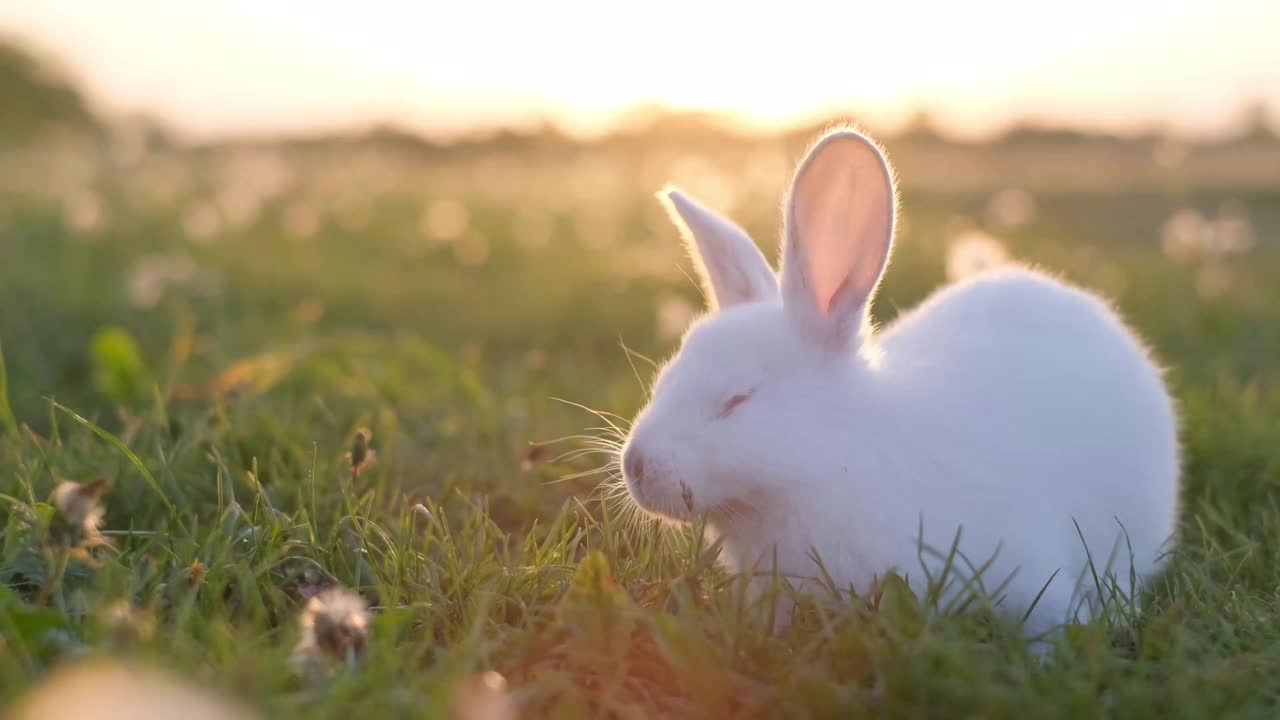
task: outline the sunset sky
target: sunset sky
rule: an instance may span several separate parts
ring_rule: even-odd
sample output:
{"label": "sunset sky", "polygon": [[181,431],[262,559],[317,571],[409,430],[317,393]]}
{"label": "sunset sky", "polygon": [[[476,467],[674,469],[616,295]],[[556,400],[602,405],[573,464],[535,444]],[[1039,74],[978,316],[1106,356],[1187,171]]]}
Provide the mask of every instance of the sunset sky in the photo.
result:
{"label": "sunset sky", "polygon": [[1263,100],[1280,113],[1280,3],[1275,0],[1173,0],[1151,3],[1082,0],[1069,4],[983,1],[965,3],[705,2],[662,0],[647,3],[555,2],[304,2],[293,0],[112,0],[0,0],[0,35],[10,35],[60,62],[105,110],[153,113],[192,136],[316,129],[390,121],[410,127],[447,132],[550,118],[580,132],[601,129],[626,108],[652,101],[677,108],[729,111],[755,126],[793,122],[815,113],[847,110],[869,124],[896,125],[916,109],[927,109],[954,133],[981,134],[1021,117],[1117,129],[1157,123],[1193,133],[1228,129],[1246,101]]}

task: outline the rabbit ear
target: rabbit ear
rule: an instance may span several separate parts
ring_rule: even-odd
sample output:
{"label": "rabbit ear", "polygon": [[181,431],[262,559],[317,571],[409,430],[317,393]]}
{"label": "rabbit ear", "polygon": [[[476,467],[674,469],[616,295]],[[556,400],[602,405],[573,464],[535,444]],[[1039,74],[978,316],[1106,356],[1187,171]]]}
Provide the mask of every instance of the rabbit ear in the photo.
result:
{"label": "rabbit ear", "polygon": [[777,293],[777,279],[758,247],[742,229],[696,202],[677,189],[669,187],[659,193],[658,197],[681,232],[687,249],[694,261],[703,284],[707,301],[712,310],[737,304],[774,298]]}
{"label": "rabbit ear", "polygon": [[796,172],[785,208],[786,235],[783,253],[782,294],[787,311],[808,335],[833,348],[847,347],[862,331],[872,296],[887,263],[892,240],[896,198],[891,170],[879,149],[872,141],[852,129],[831,132],[818,141]]}

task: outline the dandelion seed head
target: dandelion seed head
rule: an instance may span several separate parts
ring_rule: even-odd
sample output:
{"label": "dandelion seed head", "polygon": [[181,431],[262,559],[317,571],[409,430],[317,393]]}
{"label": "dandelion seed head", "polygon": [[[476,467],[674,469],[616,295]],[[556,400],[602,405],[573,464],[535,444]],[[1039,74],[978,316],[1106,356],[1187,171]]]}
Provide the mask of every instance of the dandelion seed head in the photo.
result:
{"label": "dandelion seed head", "polygon": [[1036,213],[1036,207],[1034,197],[1026,190],[1019,188],[1008,188],[997,193],[989,200],[986,210],[987,218],[995,225],[1006,228],[1012,228],[1028,224],[1034,220]]}
{"label": "dandelion seed head", "polygon": [[373,436],[372,431],[366,428],[361,428],[356,431],[353,439],[351,451],[346,454],[353,475],[357,476],[375,461],[376,455],[375,451],[368,445]]}
{"label": "dandelion seed head", "polygon": [[68,481],[59,483],[53,492],[52,503],[57,511],[64,540],[67,545],[84,547],[102,543],[102,537],[99,530],[105,513],[99,503],[112,484],[109,478],[103,478],[91,483],[84,484]]}
{"label": "dandelion seed head", "polygon": [[298,650],[319,650],[335,658],[344,659],[350,654],[359,655],[363,653],[369,632],[370,618],[367,604],[363,598],[351,590],[341,587],[332,587],[312,597],[307,603],[300,617],[301,638]]}
{"label": "dandelion seed head", "polygon": [[538,465],[548,460],[550,455],[548,443],[529,442],[522,453],[520,460],[520,468],[521,472],[530,472]]}
{"label": "dandelion seed head", "polygon": [[1228,203],[1211,219],[1194,209],[1186,208],[1175,211],[1166,221],[1161,231],[1161,243],[1164,254],[1171,260],[1180,263],[1191,263],[1201,259],[1246,253],[1252,250],[1256,243],[1256,232],[1243,208],[1236,204]]}
{"label": "dandelion seed head", "polygon": [[964,232],[954,237],[949,246],[946,261],[946,275],[952,282],[973,276],[1008,263],[1010,259],[1004,246],[996,237],[977,229]]}
{"label": "dandelion seed head", "polygon": [[206,296],[216,296],[221,290],[221,281],[217,276],[200,269],[190,255],[180,252],[173,253],[144,255],[134,262],[127,274],[125,289],[131,303],[138,308],[150,308],[158,304],[169,291],[175,288],[185,288]]}
{"label": "dandelion seed head", "polygon": [[1176,262],[1187,262],[1195,258],[1199,253],[1208,230],[1208,223],[1202,214],[1196,210],[1187,208],[1174,212],[1166,221],[1162,230],[1162,249],[1167,257]]}

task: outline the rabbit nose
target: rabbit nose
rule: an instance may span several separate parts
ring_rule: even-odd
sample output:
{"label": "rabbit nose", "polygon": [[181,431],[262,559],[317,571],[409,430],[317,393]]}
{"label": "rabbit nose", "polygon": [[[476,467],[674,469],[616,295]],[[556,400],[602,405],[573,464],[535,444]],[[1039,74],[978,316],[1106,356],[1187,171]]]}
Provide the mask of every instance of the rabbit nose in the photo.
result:
{"label": "rabbit nose", "polygon": [[629,445],[624,452],[623,457],[623,468],[624,472],[633,482],[638,484],[643,481],[645,466],[643,458],[633,445]]}

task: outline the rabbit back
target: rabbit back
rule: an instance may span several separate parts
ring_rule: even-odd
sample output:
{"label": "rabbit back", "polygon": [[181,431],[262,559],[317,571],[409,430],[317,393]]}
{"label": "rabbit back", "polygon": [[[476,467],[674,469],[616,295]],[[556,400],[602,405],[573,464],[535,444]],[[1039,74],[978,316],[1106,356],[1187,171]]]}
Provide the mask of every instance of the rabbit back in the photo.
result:
{"label": "rabbit back", "polygon": [[[1014,572],[1010,599],[1030,602],[1054,573],[1058,574],[1045,595],[1047,614],[1061,613],[1097,592],[1094,577],[1114,576],[1122,590],[1129,591],[1130,570],[1141,579],[1155,570],[1174,532],[1178,495],[1179,463],[1175,412],[1159,371],[1145,347],[1101,298],[1034,271],[1013,267],[943,289],[879,334],[880,377],[885,393],[884,412],[901,409],[893,423],[911,433],[893,481],[913,500],[900,505],[904,522],[916,507],[926,543],[946,551],[959,531],[976,565],[994,555],[992,586]],[[1044,617],[1046,625],[1066,619]]]}

